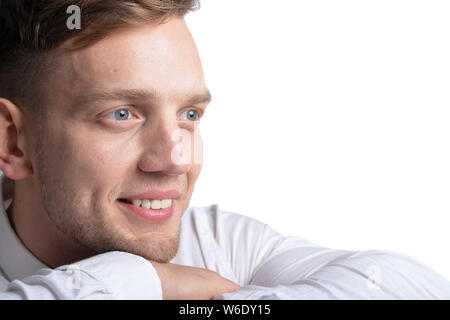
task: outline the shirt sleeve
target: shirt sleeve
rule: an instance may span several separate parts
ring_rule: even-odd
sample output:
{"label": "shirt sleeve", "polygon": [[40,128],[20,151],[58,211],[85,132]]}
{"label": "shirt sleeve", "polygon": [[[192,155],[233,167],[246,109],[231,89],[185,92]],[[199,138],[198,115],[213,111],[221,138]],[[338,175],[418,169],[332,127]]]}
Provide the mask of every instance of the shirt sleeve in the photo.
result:
{"label": "shirt sleeve", "polygon": [[162,299],[162,292],[161,283],[156,271],[150,262],[139,256],[124,252],[114,251],[101,254],[76,263],[63,266],[53,269],[44,268],[24,279],[11,281],[4,292],[0,292],[0,299],[8,300],[27,299],[37,299],[41,300],[54,299],[156,299]]}
{"label": "shirt sleeve", "polygon": [[[292,299],[310,299],[314,300],[349,299],[450,299],[450,282],[416,258],[398,252],[386,250],[374,250],[356,251],[327,248],[310,242],[301,237],[284,237],[267,225],[240,215],[230,214],[224,220],[228,234],[229,244],[222,243],[238,284],[242,287],[234,292],[217,295],[214,300],[243,299],[261,300]],[[224,238],[224,234],[218,238]]]}

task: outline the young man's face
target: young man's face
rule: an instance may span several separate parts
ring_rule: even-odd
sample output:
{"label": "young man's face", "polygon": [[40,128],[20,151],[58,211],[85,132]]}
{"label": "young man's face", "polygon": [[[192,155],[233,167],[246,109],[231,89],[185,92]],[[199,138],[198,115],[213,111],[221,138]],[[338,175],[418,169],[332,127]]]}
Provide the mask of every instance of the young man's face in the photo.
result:
{"label": "young man's face", "polygon": [[[88,48],[62,56],[46,87],[47,99],[47,114],[41,124],[42,130],[36,139],[36,158],[32,159],[36,184],[43,208],[57,228],[73,240],[97,251],[118,250],[131,252],[156,261],[168,261],[174,257],[178,248],[179,226],[181,214],[187,207],[201,168],[201,159],[197,156],[202,144],[197,135],[198,118],[208,103],[208,91],[205,84],[201,65],[195,45],[183,19],[173,18],[161,25],[130,28],[116,33]],[[171,195],[174,206],[173,216],[166,220],[157,222],[147,220],[129,210],[118,199],[131,199],[136,195],[155,189],[164,191],[173,190],[179,192],[179,197]],[[173,156],[180,153],[180,138],[181,131],[192,139],[191,161],[184,162]]]}

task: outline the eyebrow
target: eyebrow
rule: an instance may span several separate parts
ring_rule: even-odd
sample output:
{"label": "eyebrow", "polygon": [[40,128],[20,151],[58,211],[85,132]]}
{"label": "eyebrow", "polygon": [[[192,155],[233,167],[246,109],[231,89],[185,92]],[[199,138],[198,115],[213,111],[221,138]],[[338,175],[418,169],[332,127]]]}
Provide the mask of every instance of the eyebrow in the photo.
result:
{"label": "eyebrow", "polygon": [[[157,99],[161,96],[156,90],[142,89],[118,89],[114,90],[100,89],[96,89],[80,97],[77,101],[77,105],[87,105],[96,102],[112,100],[126,100],[149,99]],[[192,105],[204,103],[209,103],[212,98],[210,91],[206,88],[203,92],[189,95],[185,95],[183,103],[187,105]]]}

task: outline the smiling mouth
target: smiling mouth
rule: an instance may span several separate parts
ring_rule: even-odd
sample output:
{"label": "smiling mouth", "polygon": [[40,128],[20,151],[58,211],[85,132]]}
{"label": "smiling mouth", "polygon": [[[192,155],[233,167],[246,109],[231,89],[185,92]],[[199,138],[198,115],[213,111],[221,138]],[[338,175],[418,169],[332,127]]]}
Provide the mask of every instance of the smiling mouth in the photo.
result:
{"label": "smiling mouth", "polygon": [[175,209],[175,201],[171,199],[125,199],[121,198],[117,199],[118,203],[127,210],[127,212],[144,220],[151,223],[161,223],[169,220],[174,215]]}
{"label": "smiling mouth", "polygon": [[171,199],[118,199],[118,201],[122,202],[141,208],[149,210],[154,210],[165,209],[171,207],[173,200]]}

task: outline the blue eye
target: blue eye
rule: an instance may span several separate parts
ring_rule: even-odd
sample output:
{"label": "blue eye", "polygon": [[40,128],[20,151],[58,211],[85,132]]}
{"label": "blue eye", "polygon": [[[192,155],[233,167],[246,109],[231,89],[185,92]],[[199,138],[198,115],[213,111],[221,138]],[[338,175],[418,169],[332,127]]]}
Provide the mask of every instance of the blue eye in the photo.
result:
{"label": "blue eye", "polygon": [[[126,120],[130,117],[131,113],[129,110],[125,109],[119,109],[107,115],[108,118],[112,118],[116,120]],[[113,115],[113,117],[109,116],[112,115]]]}
{"label": "blue eye", "polygon": [[186,118],[191,121],[197,121],[199,118],[199,112],[197,110],[191,109],[185,112],[186,114]]}

